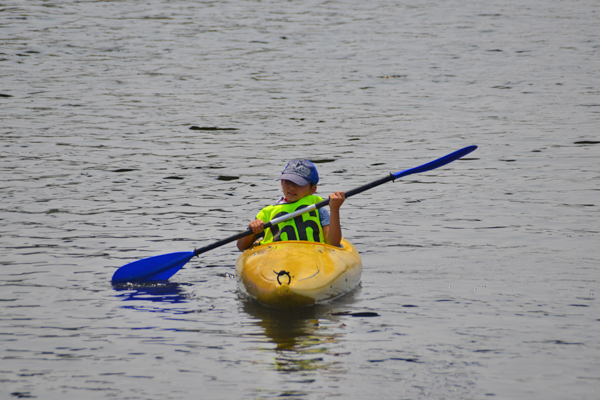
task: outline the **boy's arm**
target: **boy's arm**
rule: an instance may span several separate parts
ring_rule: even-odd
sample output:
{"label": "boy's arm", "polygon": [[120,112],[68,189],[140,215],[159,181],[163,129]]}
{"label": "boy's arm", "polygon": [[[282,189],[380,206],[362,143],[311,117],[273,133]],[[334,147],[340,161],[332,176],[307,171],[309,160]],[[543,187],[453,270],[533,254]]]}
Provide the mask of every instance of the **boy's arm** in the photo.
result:
{"label": "boy's arm", "polygon": [[328,244],[339,247],[341,242],[342,236],[340,220],[340,215],[339,210],[345,199],[345,195],[343,191],[339,191],[334,193],[329,196],[330,201],[329,205],[330,209],[330,222],[329,226],[323,227],[324,234],[325,238],[325,243]]}
{"label": "boy's arm", "polygon": [[253,221],[249,224],[249,228],[253,230],[254,234],[242,238],[237,240],[237,246],[240,251],[243,251],[247,249],[252,246],[252,245],[256,239],[258,234],[264,230],[264,222],[258,219]]}

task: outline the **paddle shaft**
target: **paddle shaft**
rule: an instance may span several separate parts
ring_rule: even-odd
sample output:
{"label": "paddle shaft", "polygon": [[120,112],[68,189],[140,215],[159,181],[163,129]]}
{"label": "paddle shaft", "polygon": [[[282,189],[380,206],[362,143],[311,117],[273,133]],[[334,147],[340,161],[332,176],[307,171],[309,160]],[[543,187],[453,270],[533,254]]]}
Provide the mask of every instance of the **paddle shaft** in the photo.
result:
{"label": "paddle shaft", "polygon": [[[330,199],[328,198],[320,202],[301,209],[270,221],[264,225],[264,230],[265,230],[273,226],[306,213],[326,206],[329,204]],[[203,253],[253,234],[252,228],[229,237],[195,250],[194,253],[197,256]],[[346,198],[347,198],[395,179],[393,174],[390,174],[389,176],[344,193]]]}
{"label": "paddle shaft", "polygon": [[[390,173],[388,176],[354,189],[345,192],[345,197],[348,198],[365,191],[407,175],[424,172],[441,167],[475,150],[478,146],[468,146],[438,159],[414,168],[408,169],[394,174]],[[330,199],[328,198],[320,202],[301,209],[270,221],[263,226],[265,230],[273,226],[308,212],[328,206]],[[203,253],[253,234],[252,228],[248,230],[224,239],[195,250],[193,254],[197,256]]]}

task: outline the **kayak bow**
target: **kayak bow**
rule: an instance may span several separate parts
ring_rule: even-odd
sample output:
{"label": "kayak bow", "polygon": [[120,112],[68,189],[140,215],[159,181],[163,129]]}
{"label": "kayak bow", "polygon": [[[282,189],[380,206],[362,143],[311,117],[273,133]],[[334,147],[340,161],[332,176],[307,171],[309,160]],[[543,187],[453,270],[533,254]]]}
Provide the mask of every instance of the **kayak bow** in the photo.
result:
{"label": "kayak bow", "polygon": [[248,297],[270,307],[283,308],[303,307],[325,302],[341,296],[349,292],[359,284],[362,271],[362,261],[355,247],[343,238],[341,248],[317,242],[299,241],[280,241],[258,246],[246,250],[238,259],[236,265],[236,274],[240,291]]}

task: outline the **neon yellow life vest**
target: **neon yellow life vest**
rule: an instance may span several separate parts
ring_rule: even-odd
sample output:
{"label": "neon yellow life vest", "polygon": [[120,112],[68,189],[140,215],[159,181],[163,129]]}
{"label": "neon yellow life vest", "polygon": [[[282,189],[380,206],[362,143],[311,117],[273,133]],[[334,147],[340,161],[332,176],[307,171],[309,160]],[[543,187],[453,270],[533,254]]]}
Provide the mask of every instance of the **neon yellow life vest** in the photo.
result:
{"label": "neon yellow life vest", "polygon": [[[259,244],[267,244],[275,241],[296,240],[312,241],[324,243],[324,235],[319,216],[318,210],[314,210],[303,214],[265,230],[265,237]],[[262,209],[258,214],[256,218],[262,220],[266,223],[274,219],[310,205],[315,204],[323,200],[320,196],[309,195],[293,203],[268,206]]]}

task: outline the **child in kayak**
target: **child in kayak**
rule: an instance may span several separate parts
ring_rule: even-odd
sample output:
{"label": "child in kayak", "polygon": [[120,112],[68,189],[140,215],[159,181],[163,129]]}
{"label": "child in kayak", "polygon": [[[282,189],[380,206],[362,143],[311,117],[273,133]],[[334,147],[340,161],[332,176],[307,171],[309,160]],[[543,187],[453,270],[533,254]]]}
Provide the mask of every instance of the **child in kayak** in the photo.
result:
{"label": "child in kayak", "polygon": [[322,208],[301,215],[272,227],[264,231],[264,224],[276,218],[294,211],[322,201],[321,197],[315,195],[319,178],[316,168],[312,162],[304,159],[297,159],[289,162],[279,178],[284,196],[279,199],[275,205],[265,207],[257,215],[256,220],[252,221],[248,226],[255,234],[237,240],[237,248],[242,252],[252,246],[257,239],[262,238],[260,244],[267,244],[275,241],[290,240],[305,240],[325,243],[339,247],[342,237],[339,215],[339,210],[345,199],[344,191],[333,192],[329,197],[330,201],[329,205],[331,213]]}

